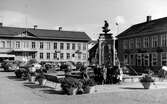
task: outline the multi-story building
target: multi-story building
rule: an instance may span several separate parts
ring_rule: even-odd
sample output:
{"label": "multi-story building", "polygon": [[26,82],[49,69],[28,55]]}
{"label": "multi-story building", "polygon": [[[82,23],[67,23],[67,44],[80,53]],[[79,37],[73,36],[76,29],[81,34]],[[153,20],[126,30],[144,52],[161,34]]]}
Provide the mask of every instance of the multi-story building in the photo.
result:
{"label": "multi-story building", "polygon": [[118,51],[119,61],[120,59],[121,63],[128,64],[135,67],[135,68],[142,69],[142,67],[149,67],[155,70],[158,70],[160,66],[165,65],[167,65],[167,17],[154,20],[151,20],[151,16],[147,16],[147,21],[139,24],[134,25],[117,36],[118,40]]}
{"label": "multi-story building", "polygon": [[2,26],[2,22],[0,25],[0,58],[1,60],[5,58],[13,59],[18,60],[24,60],[26,61],[33,58],[37,59],[39,62],[43,61],[58,62],[62,62],[69,61],[86,63],[87,62],[88,54],[88,43],[90,39],[87,34],[83,32],[69,31],[56,30],[38,29],[36,27],[32,28],[24,28],[10,27],[6,27]]}

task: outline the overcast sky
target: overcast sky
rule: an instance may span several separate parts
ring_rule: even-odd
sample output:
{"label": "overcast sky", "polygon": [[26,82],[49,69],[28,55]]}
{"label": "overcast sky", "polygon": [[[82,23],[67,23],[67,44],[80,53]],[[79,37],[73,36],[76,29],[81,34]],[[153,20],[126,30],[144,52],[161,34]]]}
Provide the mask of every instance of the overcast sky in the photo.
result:
{"label": "overcast sky", "polygon": [[[119,33],[126,29],[134,24],[140,23],[145,21],[147,15],[151,15],[153,20],[154,19],[155,19],[163,17],[167,17],[167,0],[0,0],[0,21],[6,26],[29,27],[33,27],[33,25],[38,25],[38,28],[57,29],[58,29],[59,26],[63,27],[63,30],[68,30],[83,31],[87,33],[92,39],[96,39],[98,38],[98,34],[103,30],[101,28],[104,24],[104,20],[107,20],[109,22],[111,31],[113,34],[117,34],[117,29]],[[118,29],[115,24],[117,21],[119,24]]]}

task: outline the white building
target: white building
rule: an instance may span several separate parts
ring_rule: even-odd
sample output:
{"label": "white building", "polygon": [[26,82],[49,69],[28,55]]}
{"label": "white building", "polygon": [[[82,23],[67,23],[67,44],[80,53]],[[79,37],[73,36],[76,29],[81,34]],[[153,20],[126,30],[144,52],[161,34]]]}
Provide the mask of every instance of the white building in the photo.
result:
{"label": "white building", "polygon": [[4,59],[9,58],[7,59],[23,60],[25,61],[34,58],[38,60],[40,62],[42,61],[47,62],[45,61],[54,62],[61,62],[70,61],[86,63],[87,62],[88,54],[88,43],[90,39],[87,34],[83,32],[69,31],[56,30],[38,29],[34,27],[35,28],[26,28],[28,29],[23,28],[11,27],[6,27],[2,26],[2,22],[0,25],[0,58],[1,62]]}

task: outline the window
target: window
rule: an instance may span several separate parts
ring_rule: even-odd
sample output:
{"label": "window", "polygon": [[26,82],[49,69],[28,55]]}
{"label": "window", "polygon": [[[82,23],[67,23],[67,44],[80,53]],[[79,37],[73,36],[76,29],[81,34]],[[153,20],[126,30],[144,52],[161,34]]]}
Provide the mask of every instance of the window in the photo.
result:
{"label": "window", "polygon": [[32,55],[32,58],[35,58],[36,54],[34,52]]}
{"label": "window", "polygon": [[156,66],[157,64],[157,60],[158,56],[157,58],[157,53],[152,53],[151,55],[152,59],[151,62],[152,66]]}
{"label": "window", "polygon": [[123,40],[123,49],[128,49],[128,40]]}
{"label": "window", "polygon": [[78,58],[80,61],[81,57],[81,54],[78,54]]}
{"label": "window", "polygon": [[57,43],[54,43],[54,49],[57,49]]}
{"label": "window", "polygon": [[81,50],[81,43],[78,43],[78,50]]}
{"label": "window", "polygon": [[75,50],[75,43],[72,43],[72,49]]}
{"label": "window", "polygon": [[67,43],[67,50],[70,50],[70,43]]}
{"label": "window", "polygon": [[20,48],[20,41],[16,41],[16,48]]}
{"label": "window", "polygon": [[128,64],[128,55],[124,55],[124,64]]}
{"label": "window", "polygon": [[135,55],[131,54],[129,59],[129,63],[130,65],[134,65],[135,63],[134,64],[135,60],[134,56]]}
{"label": "window", "polygon": [[44,47],[44,43],[42,42],[40,42],[40,49],[43,49]]}
{"label": "window", "polygon": [[137,57],[136,61],[137,59],[137,66],[142,66],[142,56],[139,52],[136,57]]}
{"label": "window", "polygon": [[134,48],[134,41],[135,40],[131,39],[129,41],[129,48],[132,49]]}
{"label": "window", "polygon": [[35,42],[32,42],[32,48],[36,48],[36,46]]}
{"label": "window", "polygon": [[150,64],[149,59],[149,54],[147,53],[143,54],[142,53],[143,61],[143,65],[145,66],[149,66],[149,62]]}
{"label": "window", "polygon": [[57,53],[53,53],[53,59],[57,59]]}
{"label": "window", "polygon": [[5,48],[5,41],[0,41],[0,48]]}
{"label": "window", "polygon": [[2,41],[2,47],[5,48],[5,41]]}
{"label": "window", "polygon": [[83,56],[83,60],[86,60],[86,54],[84,52]]}
{"label": "window", "polygon": [[11,41],[7,41],[7,48],[11,48]]}
{"label": "window", "polygon": [[46,45],[46,49],[49,50],[50,50],[50,42],[47,42]]}
{"label": "window", "polygon": [[43,53],[40,53],[40,59],[43,59]]}
{"label": "window", "polygon": [[68,59],[70,59],[70,53],[66,53],[67,60]]}
{"label": "window", "polygon": [[163,35],[161,35],[161,45],[162,47],[166,47],[167,45],[167,35],[165,34]]}
{"label": "window", "polygon": [[64,53],[60,53],[60,59],[64,59]]}
{"label": "window", "polygon": [[158,36],[152,36],[152,46],[153,48],[158,47]]}
{"label": "window", "polygon": [[161,65],[165,65],[166,67],[167,63],[167,53],[166,52],[162,52],[161,55]]}
{"label": "window", "polygon": [[142,45],[141,38],[137,38],[136,41],[136,48],[143,48],[141,47]]}
{"label": "window", "polygon": [[50,59],[50,53],[47,53],[47,59]]}
{"label": "window", "polygon": [[60,49],[63,50],[64,48],[64,43],[60,43]]}
{"label": "window", "polygon": [[144,37],[144,46],[143,44],[144,48],[149,48],[149,37]]}
{"label": "window", "polygon": [[86,45],[88,44],[84,43],[83,44],[83,50],[86,50]]}

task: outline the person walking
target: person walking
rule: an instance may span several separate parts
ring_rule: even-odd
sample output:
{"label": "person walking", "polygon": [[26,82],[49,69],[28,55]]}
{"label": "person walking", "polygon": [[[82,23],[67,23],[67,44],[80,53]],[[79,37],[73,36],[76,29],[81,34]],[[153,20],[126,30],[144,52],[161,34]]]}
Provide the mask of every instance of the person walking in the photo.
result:
{"label": "person walking", "polygon": [[107,70],[106,66],[103,66],[102,71],[102,85],[106,83],[107,75]]}

